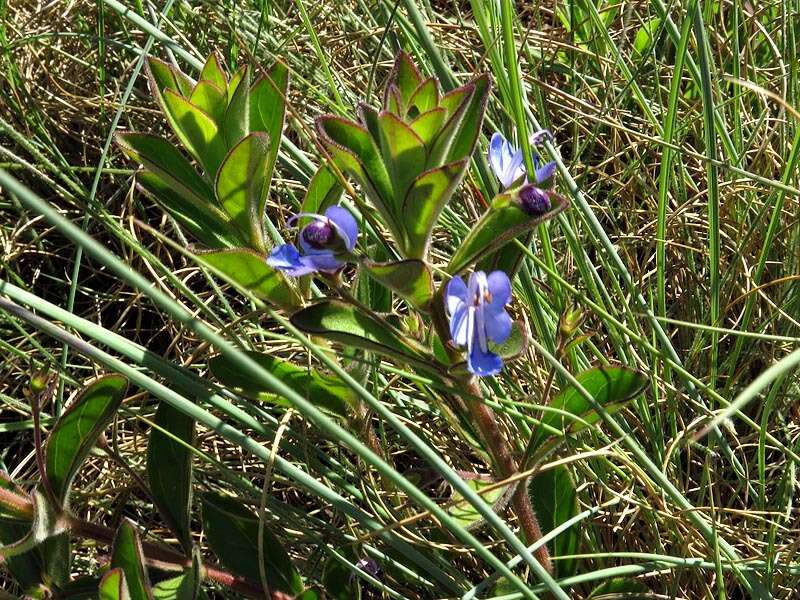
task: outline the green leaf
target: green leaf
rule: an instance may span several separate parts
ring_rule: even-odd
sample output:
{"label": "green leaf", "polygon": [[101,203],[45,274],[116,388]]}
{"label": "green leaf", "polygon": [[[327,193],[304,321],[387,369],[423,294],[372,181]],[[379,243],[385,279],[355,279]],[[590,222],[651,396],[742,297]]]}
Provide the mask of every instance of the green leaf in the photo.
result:
{"label": "green leaf", "polygon": [[203,252],[195,256],[202,263],[215,269],[228,281],[249,291],[256,296],[289,310],[296,308],[301,305],[301,300],[295,288],[291,286],[282,273],[269,266],[266,262],[266,257],[249,249],[241,248],[237,249]]}
{"label": "green leaf", "polygon": [[52,489],[58,501],[66,506],[70,487],[73,479],[99,437],[115,416],[124,397],[128,383],[125,377],[115,374],[101,377],[89,384],[57,422],[48,439],[45,450],[45,470]]}
{"label": "green leaf", "polygon": [[242,238],[242,234],[233,226],[228,217],[223,211],[206,202],[199,203],[194,199],[184,196],[175,188],[157,174],[144,170],[136,174],[137,181],[142,190],[152,197],[184,228],[203,244],[212,248],[227,248],[239,246],[250,241]]}
{"label": "green leaf", "polygon": [[[403,51],[399,51],[396,56],[394,66],[389,76],[387,86],[387,93],[389,88],[392,84],[397,87],[401,101],[404,106],[409,106],[409,101],[416,90],[423,81],[421,74],[409,55]],[[384,103],[388,106],[388,98]]]}
{"label": "green leaf", "polygon": [[113,545],[110,567],[113,569],[118,568],[122,569],[131,600],[152,600],[153,596],[144,563],[144,557],[140,541],[134,524],[128,519],[124,519],[118,529]]}
{"label": "green leaf", "polygon": [[391,199],[391,205],[394,211],[398,212],[398,206],[403,200],[411,183],[424,169],[427,155],[424,143],[407,124],[394,114],[387,112],[381,112],[378,116],[377,125],[382,156],[391,180],[394,193]]}
{"label": "green leaf", "polygon": [[69,532],[65,531],[51,536],[44,540],[40,547],[44,561],[45,567],[44,571],[47,575],[46,580],[57,585],[63,585],[69,581],[71,574],[71,570],[72,550],[70,536]]}
{"label": "green leaf", "polygon": [[[612,413],[621,409],[625,403],[639,395],[648,383],[648,379],[643,372],[625,367],[596,367],[583,372],[576,377],[579,383],[606,412]],[[601,418],[593,408],[591,403],[580,394],[575,387],[570,386],[558,394],[550,403],[550,407],[558,411],[546,411],[542,418],[542,424],[560,431],[573,433],[590,426]],[[552,435],[545,427],[540,426],[537,431],[533,448],[537,448]]]}
{"label": "green leaf", "polygon": [[420,367],[428,371],[437,372],[432,358],[427,351],[402,333],[376,317],[352,305],[336,300],[323,300],[307,307],[292,315],[291,322],[299,329],[311,335],[317,335],[346,345],[380,353]]}
{"label": "green leaf", "polygon": [[638,30],[634,40],[634,48],[638,54],[643,55],[651,46],[654,37],[661,25],[661,17],[656,17],[646,22],[639,30]]}
{"label": "green leaf", "polygon": [[415,180],[403,204],[402,214],[406,232],[407,246],[404,250],[404,254],[410,258],[421,258],[427,255],[433,229],[442,211],[460,182],[467,167],[467,160],[460,161],[426,171]]}
{"label": "green leaf", "polygon": [[267,163],[269,156],[269,140],[267,134],[256,132],[248,135],[232,148],[223,162],[217,174],[216,185],[217,198],[234,223],[248,238],[252,246],[256,249],[263,250],[264,245],[262,228],[263,214],[258,212],[262,207],[268,185],[267,174]]}
{"label": "green leaf", "polygon": [[[361,586],[358,578],[352,569],[340,559],[335,556],[329,556],[324,565],[322,577],[322,584],[327,596],[333,600],[361,600]],[[357,558],[351,547],[345,547],[337,550],[338,554],[342,555],[355,565]]]}
{"label": "green leaf", "polygon": [[[425,146],[428,153],[432,150],[433,143],[441,130],[447,116],[446,109],[439,107],[428,111],[420,115],[410,123],[410,127],[413,131],[422,141]],[[429,162],[427,166],[431,166]]]}
{"label": "green leaf", "polygon": [[461,129],[461,125],[470,102],[476,92],[476,85],[471,82],[463,86],[450,91],[441,98],[440,107],[445,109],[447,114],[446,119],[438,134],[433,141],[428,158],[428,166],[437,166],[446,162],[455,141]]}
{"label": "green leaf", "polygon": [[[289,74],[287,66],[282,62],[278,61],[249,90],[250,132],[260,131],[266,133],[270,142],[270,147],[266,170],[267,187],[271,180],[280,145],[285,118],[286,106],[286,99],[289,88]],[[265,204],[268,193],[268,187],[263,197],[263,203],[259,208],[258,213],[263,215],[265,211]]]}
{"label": "green leaf", "polygon": [[449,151],[447,155],[447,162],[455,161],[471,157],[481,130],[487,103],[489,92],[491,88],[491,80],[488,74],[484,74],[475,79],[471,83],[474,87],[474,92],[469,97],[460,119],[456,134],[453,140],[449,145]]}
{"label": "green leaf", "polygon": [[34,547],[30,550],[7,556],[3,550],[7,545],[12,545],[25,537],[30,529],[30,524],[7,521],[0,517],[0,550],[3,554],[3,568],[10,573],[21,588],[26,589],[42,583],[42,573],[44,572],[43,559],[39,548]]}
{"label": "green leaf", "polygon": [[244,67],[241,76],[234,89],[232,81],[228,91],[230,99],[225,113],[222,130],[227,144],[227,148],[234,148],[250,131],[250,71],[248,67]]}
{"label": "green leaf", "polygon": [[218,127],[222,124],[227,106],[227,100],[224,88],[220,88],[210,81],[201,80],[194,88],[189,98],[189,101],[208,114]]}
{"label": "green leaf", "polygon": [[542,215],[530,215],[521,208],[515,199],[515,192],[509,192],[497,196],[489,209],[473,227],[456,251],[449,264],[446,271],[454,276],[481,258],[494,252],[516,237],[532,229],[541,223],[553,218],[569,205],[568,199],[554,192],[550,195],[552,206],[550,211]]}
{"label": "green leaf", "polygon": [[228,85],[228,81],[218,55],[215,51],[209,55],[201,71],[199,78],[200,81],[206,81],[212,84],[220,90],[226,90]]}
{"label": "green leaf", "polygon": [[[190,553],[192,546],[190,519],[192,488],[192,452],[188,449],[194,446],[195,438],[195,423],[193,419],[164,402],[160,402],[155,415],[155,424],[170,434],[171,436],[155,428],[151,429],[147,452],[147,474],[154,503],[185,551]],[[188,447],[176,440],[184,442]]]}
{"label": "green leaf", "polygon": [[421,83],[413,93],[409,100],[407,107],[407,111],[408,115],[414,117],[435,108],[439,105],[440,96],[438,82],[435,78],[429,78]]}
{"label": "green leaf", "polygon": [[406,300],[413,306],[421,310],[426,310],[434,294],[432,274],[429,267],[422,260],[411,259],[402,261],[378,263],[367,260],[361,264],[366,272],[374,279]]}
{"label": "green leaf", "polygon": [[153,594],[154,600],[194,600],[200,595],[201,589],[201,564],[198,549],[193,555],[192,566],[188,568],[179,576],[162,581],[153,586]]}
{"label": "green leaf", "polygon": [[[564,465],[542,472],[531,479],[528,489],[543,533],[547,534],[555,528],[578,514],[579,510],[576,491],[568,470]],[[558,535],[551,543],[551,554],[555,557],[567,557],[577,553],[580,541],[578,525],[573,525]],[[574,574],[577,561],[572,559],[554,561],[559,578]]]}
{"label": "green leaf", "polygon": [[144,165],[149,171],[154,173],[170,187],[183,197],[199,205],[206,205],[214,202],[214,191],[196,171],[192,165],[177,148],[166,140],[154,135],[129,132],[117,133],[115,138],[118,145],[129,158]]}
{"label": "green leaf", "polygon": [[99,600],[131,600],[125,576],[121,568],[115,568],[107,572],[101,580],[99,587]]}
{"label": "green leaf", "polygon": [[654,597],[652,593],[644,583],[632,579],[620,578],[622,577],[603,582],[590,593],[589,598],[591,600],[646,600]]}
{"label": "green leaf", "polygon": [[[319,407],[342,417],[348,417],[348,409],[356,405],[358,400],[354,392],[337,377],[324,375],[313,369],[300,367],[265,353],[247,351],[246,355],[297,392]],[[209,360],[209,367],[213,375],[227,387],[242,391],[249,396],[274,402],[277,397],[279,404],[288,405],[283,399],[272,393],[270,389],[257,384],[252,378],[243,374],[238,364],[225,355],[218,355]]]}
{"label": "green leaf", "polygon": [[[450,500],[452,504],[447,507],[447,512],[456,520],[459,525],[467,530],[475,529],[484,523],[484,519],[478,511],[471,503],[464,499],[462,495],[454,490]],[[481,493],[485,489],[491,487],[495,482],[475,478],[466,480],[467,486],[480,495],[486,504],[492,507],[495,512],[499,511],[504,507],[513,491],[509,486],[503,486]]]}
{"label": "green leaf", "polygon": [[224,566],[238,575],[256,583],[261,583],[259,561],[263,558],[267,581],[272,592],[279,591],[292,594],[298,594],[304,590],[303,582],[280,541],[265,525],[263,529],[263,543],[259,549],[259,519],[255,514],[235,499],[217,494],[209,493],[203,495],[203,526],[209,545]]}
{"label": "green leaf", "polygon": [[317,129],[322,142],[335,161],[338,167],[356,179],[383,217],[392,234],[397,237],[402,230],[398,228],[397,219],[393,203],[394,193],[388,171],[369,132],[363,127],[351,121],[330,115],[326,115],[317,119]]}
{"label": "green leaf", "polygon": [[239,84],[243,79],[245,75],[249,68],[245,65],[236,70],[231,77],[229,82],[227,86],[227,96],[229,105],[232,100],[234,94],[238,88]]}
{"label": "green leaf", "polygon": [[161,101],[161,96],[165,90],[170,89],[187,98],[191,93],[194,83],[190,78],[167,63],[153,57],[148,57],[147,62],[148,77],[150,84],[152,93]]}
{"label": "green leaf", "polygon": [[227,148],[217,126],[210,115],[171,90],[166,90],[163,95],[166,116],[173,130],[187,151],[195,157],[202,166],[208,178],[213,180],[227,152]]}
{"label": "green leaf", "polygon": [[321,214],[329,207],[337,203],[343,193],[343,188],[339,179],[333,171],[325,164],[321,164],[309,183],[307,189],[300,212],[307,212]]}

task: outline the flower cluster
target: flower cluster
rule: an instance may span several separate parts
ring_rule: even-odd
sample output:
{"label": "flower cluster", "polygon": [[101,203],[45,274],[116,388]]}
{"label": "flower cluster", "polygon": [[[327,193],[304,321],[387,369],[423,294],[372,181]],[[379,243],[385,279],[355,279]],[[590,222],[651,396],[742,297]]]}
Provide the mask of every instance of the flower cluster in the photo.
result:
{"label": "flower cluster", "polygon": [[[458,275],[448,281],[444,296],[444,307],[449,319],[450,336],[453,344],[466,350],[467,368],[473,375],[490,376],[500,373],[503,365],[502,358],[490,348],[490,344],[503,344],[511,335],[512,321],[506,309],[511,300],[511,282],[507,274],[501,271],[486,272],[474,271],[466,282]],[[357,221],[347,209],[332,205],[324,214],[298,213],[289,220],[290,226],[302,218],[311,219],[298,233],[298,247],[293,244],[284,244],[274,249],[267,259],[269,265],[292,276],[298,277],[315,273],[334,274],[347,263],[357,260],[354,253],[358,232]],[[538,216],[547,213],[551,207],[549,184],[556,170],[556,162],[543,163],[539,155],[534,155],[533,181],[529,181],[521,149],[515,148],[498,132],[491,137],[488,155],[490,164],[502,187],[513,192],[523,210],[529,214]],[[553,136],[548,130],[532,135],[531,142],[534,146]]]}

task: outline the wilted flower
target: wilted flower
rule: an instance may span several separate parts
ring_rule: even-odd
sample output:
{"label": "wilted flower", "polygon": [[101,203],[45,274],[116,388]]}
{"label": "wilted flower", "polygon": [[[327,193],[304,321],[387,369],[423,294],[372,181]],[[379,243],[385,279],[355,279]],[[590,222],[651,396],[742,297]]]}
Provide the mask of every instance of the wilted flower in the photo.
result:
{"label": "wilted flower", "polygon": [[339,270],[346,262],[341,258],[354,250],[358,232],[358,228],[355,218],[347,209],[337,206],[331,206],[322,215],[315,213],[300,213],[292,217],[287,224],[291,225],[301,218],[310,218],[314,220],[301,230],[298,239],[301,252],[292,244],[285,244],[275,248],[267,259],[267,263],[274,268],[296,277],[316,272],[333,273]]}
{"label": "wilted flower", "polygon": [[[495,132],[490,141],[488,157],[491,167],[504,189],[508,188],[523,177],[527,175],[523,160],[522,150],[514,147],[511,143],[507,141],[501,133]],[[556,163],[552,161],[543,164],[539,156],[535,154],[533,158],[535,170],[534,176],[536,184],[542,184],[551,179],[556,169]],[[531,145],[538,145],[545,139],[552,139],[552,135],[549,130],[542,130],[533,134],[530,139]]]}
{"label": "wilted flower", "polygon": [[507,275],[501,271],[494,271],[487,276],[483,271],[476,271],[470,277],[468,287],[460,276],[453,277],[448,283],[445,296],[445,304],[450,317],[450,332],[453,342],[458,346],[467,348],[467,365],[470,372],[479,376],[490,376],[499,373],[502,368],[502,358],[488,349],[488,341],[499,344],[507,340],[512,331],[512,321],[505,308],[511,298],[511,284]]}

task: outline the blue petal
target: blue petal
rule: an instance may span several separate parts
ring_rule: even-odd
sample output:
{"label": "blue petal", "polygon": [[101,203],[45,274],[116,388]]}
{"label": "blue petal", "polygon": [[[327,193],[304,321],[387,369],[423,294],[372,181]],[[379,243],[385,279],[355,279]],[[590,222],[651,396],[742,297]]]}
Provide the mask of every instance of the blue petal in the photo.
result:
{"label": "blue petal", "polygon": [[554,174],[556,170],[557,166],[555,161],[550,161],[540,168],[537,168],[535,175],[537,183],[542,183],[550,179]]}
{"label": "blue petal", "polygon": [[512,328],[512,320],[504,308],[498,308],[488,305],[484,309],[483,319],[486,335],[495,343],[499,344],[505,342],[511,334]]}
{"label": "blue petal", "polygon": [[447,310],[450,315],[455,315],[456,312],[460,304],[466,303],[468,291],[465,282],[459,275],[451,279],[447,285],[445,297],[445,302]]}
{"label": "blue petal", "polygon": [[314,253],[303,256],[300,260],[305,264],[310,266],[315,271],[319,271],[329,273],[333,273],[339,270],[344,264],[344,262],[336,258],[330,251],[326,253]]}
{"label": "blue petal", "polygon": [[521,150],[516,150],[508,162],[500,180],[504,188],[509,188],[518,180],[524,176],[526,172],[523,161],[523,154]]}
{"label": "blue petal", "polygon": [[499,178],[503,172],[504,157],[503,154],[506,144],[506,140],[501,133],[495,132],[492,136],[490,142],[488,154],[489,162],[496,176]]}
{"label": "blue petal", "polygon": [[358,235],[358,226],[355,219],[348,209],[338,206],[331,206],[325,212],[325,216],[338,227],[339,233],[344,235],[347,249],[351,251],[354,249]]}
{"label": "blue petal", "polygon": [[292,276],[297,277],[315,272],[317,269],[313,264],[309,264],[305,258],[301,256],[296,248],[290,244],[285,244],[275,248],[266,260],[267,264],[276,269],[287,273]]}
{"label": "blue petal", "polygon": [[453,313],[450,322],[450,331],[452,342],[458,346],[463,346],[467,345],[469,330],[469,326],[470,310],[463,302],[457,311]]}
{"label": "blue petal", "polygon": [[497,270],[490,273],[487,278],[488,289],[492,297],[491,307],[503,307],[511,301],[511,283],[507,275],[502,271]]}
{"label": "blue petal", "polygon": [[475,375],[480,376],[490,376],[495,375],[501,371],[503,366],[502,359],[497,355],[490,351],[482,351],[479,344],[475,343],[467,357],[467,362],[468,370]]}

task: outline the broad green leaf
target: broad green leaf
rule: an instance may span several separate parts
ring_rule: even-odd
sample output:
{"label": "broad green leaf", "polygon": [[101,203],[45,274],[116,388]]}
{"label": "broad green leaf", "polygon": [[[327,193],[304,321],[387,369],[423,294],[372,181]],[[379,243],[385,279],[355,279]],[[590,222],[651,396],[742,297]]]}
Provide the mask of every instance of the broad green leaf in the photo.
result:
{"label": "broad green leaf", "polygon": [[269,266],[266,262],[266,257],[249,249],[241,248],[237,249],[205,252],[196,255],[197,259],[201,262],[220,272],[226,280],[251,292],[258,297],[286,309],[294,309],[301,305],[301,300],[296,290],[287,280],[283,274]]}
{"label": "broad green leaf", "polygon": [[[477,528],[484,523],[484,519],[473,505],[462,497],[463,496],[454,490],[447,511],[457,522],[461,526],[468,530]],[[491,507],[497,512],[502,509],[509,498],[510,491],[509,486],[503,486],[480,493],[485,489],[489,488],[494,485],[494,482],[477,479],[469,479],[464,482],[474,491],[479,494],[486,504]]]}
{"label": "broad green leaf", "polygon": [[[433,144],[444,124],[447,114],[446,109],[439,107],[428,111],[420,115],[410,123],[410,127],[414,132],[422,141],[425,146],[428,153],[431,152]],[[429,161],[426,165],[432,166]]]}
{"label": "broad green leaf", "polygon": [[46,580],[58,585],[62,585],[68,582],[71,576],[72,547],[69,532],[63,532],[47,538],[40,546],[41,554],[43,556],[45,568],[44,572],[47,574]]}
{"label": "broad green leaf", "polygon": [[471,82],[474,87],[474,93],[470,95],[463,113],[459,121],[457,132],[452,142],[449,146],[449,151],[446,156],[448,162],[464,159],[472,156],[478,136],[481,130],[492,81],[487,73],[478,77]]}
{"label": "broad green leaf", "polygon": [[476,92],[476,85],[471,82],[463,86],[452,90],[443,96],[440,102],[440,107],[445,109],[447,113],[446,119],[439,132],[429,149],[428,166],[434,167],[449,162],[447,158],[460,130],[462,122],[465,117],[466,112]]}
{"label": "broad green leaf", "polygon": [[228,85],[228,81],[218,55],[215,51],[209,55],[202,69],[199,77],[199,81],[208,81],[220,90],[225,91]]}
{"label": "broad green leaf", "polygon": [[166,140],[155,135],[124,132],[116,135],[116,142],[129,158],[144,165],[148,170],[156,174],[180,195],[200,205],[206,205],[214,202],[213,190],[197,172],[192,165],[176,147]]}
{"label": "broad green leaf", "polygon": [[394,193],[392,205],[396,212],[398,204],[402,202],[412,181],[424,170],[427,155],[424,143],[414,131],[398,117],[388,112],[381,112],[378,116],[378,127],[381,152],[388,172],[391,179]]}
{"label": "broad green leaf", "polygon": [[336,300],[323,300],[307,307],[292,315],[291,322],[299,329],[311,335],[317,335],[346,345],[380,353],[423,368],[428,371],[436,372],[433,361],[428,352],[402,333],[375,316],[367,313],[352,305]]}
{"label": "broad green leaf", "polygon": [[223,162],[217,174],[216,185],[217,198],[234,223],[247,237],[254,248],[263,250],[262,222],[264,214],[258,212],[263,205],[263,199],[268,185],[267,176],[267,163],[269,156],[269,140],[267,134],[257,132],[248,135],[232,148]]}
{"label": "broad green leaf", "polygon": [[230,221],[228,216],[221,210],[206,202],[199,203],[193,198],[184,196],[160,176],[147,170],[137,173],[137,181],[141,188],[151,196],[184,228],[205,245],[211,248],[228,248],[238,246],[248,242]]}
{"label": "broad green leaf", "polygon": [[415,180],[403,204],[402,215],[406,230],[407,246],[404,250],[406,256],[412,258],[421,258],[427,255],[433,229],[437,222],[442,210],[451,197],[462,178],[467,166],[467,161],[464,160],[426,171]]}
{"label": "broad green leaf", "polygon": [[343,193],[343,188],[339,179],[336,175],[326,164],[321,164],[309,183],[307,189],[304,199],[302,203],[301,212],[307,212],[321,214],[329,207],[337,203]]}
{"label": "broad green leaf", "polygon": [[154,503],[185,551],[190,553],[192,546],[190,519],[192,488],[192,452],[177,439],[191,447],[195,444],[195,424],[193,419],[164,402],[160,402],[155,415],[155,424],[173,436],[154,428],[150,432],[147,453],[147,475]]}
{"label": "broad green leaf", "polygon": [[250,69],[246,66],[235,88],[230,87],[228,91],[230,99],[224,117],[223,132],[228,148],[234,148],[250,131]]}
{"label": "broad green leaf", "polygon": [[393,84],[388,84],[384,93],[384,102],[383,109],[398,115],[402,115],[405,114],[405,108],[402,101],[398,87]]}
{"label": "broad green leaf", "polygon": [[161,96],[165,90],[170,89],[187,98],[191,93],[194,83],[188,76],[163,61],[152,57],[148,57],[147,62],[148,76],[150,83],[152,92],[160,100]]}
{"label": "broad green leaf", "polygon": [[278,61],[249,90],[250,132],[260,131],[266,133],[270,142],[270,148],[266,171],[267,188],[263,197],[258,213],[263,215],[265,211],[265,205],[268,193],[268,187],[271,180],[280,145],[285,118],[286,99],[289,87],[289,74],[287,66],[283,62]]}
{"label": "broad green leaf", "polygon": [[[625,403],[640,394],[648,383],[648,379],[643,372],[625,367],[596,367],[583,372],[576,377],[579,383],[606,412],[612,413],[621,409]],[[576,432],[597,422],[601,418],[590,404],[574,387],[570,386],[558,394],[550,403],[550,407],[556,411],[547,410],[542,418],[542,424],[563,432]],[[534,449],[539,446],[552,434],[544,427],[540,426],[535,435]]]}
{"label": "broad green leaf", "polygon": [[123,570],[120,568],[115,568],[108,571],[103,577],[100,582],[99,589],[99,600],[131,600],[127,584]]}
{"label": "broad green leaf", "polygon": [[113,546],[110,567],[113,569],[118,568],[123,571],[131,600],[152,600],[152,593],[144,561],[144,557],[140,541],[134,524],[129,519],[124,519],[117,531]]}
{"label": "broad green leaf", "polygon": [[263,525],[263,543],[259,549],[259,521],[258,516],[234,498],[211,493],[202,496],[203,509],[202,514],[204,533],[212,550],[227,569],[255,583],[261,583],[259,562],[263,558],[266,574],[267,582],[272,592],[279,591],[292,594],[299,594],[304,588],[302,578],[291,562],[281,542],[270,530],[268,524]]}
{"label": "broad green leaf", "polygon": [[423,77],[409,55],[404,50],[397,53],[393,69],[389,76],[387,86],[395,85],[399,92],[401,100],[404,106],[409,106],[409,101],[414,92],[423,81]]}
{"label": "broad green leaf", "polygon": [[[298,393],[319,407],[343,417],[348,416],[348,408],[353,407],[358,400],[353,391],[337,377],[324,375],[314,369],[301,367],[264,353],[247,351],[248,356]],[[209,360],[209,369],[226,387],[241,390],[247,395],[261,399],[288,405],[284,400],[267,389],[253,381],[251,377],[244,375],[236,362],[224,355],[219,355]]]}
{"label": "broad green leaf", "polygon": [[200,80],[189,97],[189,101],[208,114],[219,128],[223,121],[227,105],[227,99],[224,88],[220,88],[210,81]]}
{"label": "broad green leaf", "polygon": [[456,251],[447,268],[447,272],[454,275],[459,273],[478,260],[494,252],[516,237],[532,229],[541,223],[553,218],[569,205],[568,199],[556,193],[551,193],[551,210],[542,215],[530,215],[522,209],[514,199],[514,193],[505,193],[496,197],[489,209],[473,227]]}
{"label": "broad green leaf", "polygon": [[408,103],[407,110],[408,115],[413,118],[438,106],[440,97],[438,82],[435,78],[429,78],[420,84],[413,93]]}
{"label": "broad green leaf", "polygon": [[101,377],[90,383],[59,419],[49,436],[45,450],[45,468],[51,487],[59,502],[66,506],[72,481],[100,435],[110,424],[120,406],[126,392],[128,383],[125,377],[113,374]]}
{"label": "broad green leaf", "polygon": [[413,259],[403,261],[378,263],[367,260],[362,265],[366,272],[374,279],[408,301],[412,306],[425,311],[434,295],[432,274],[429,267],[422,261]]}
{"label": "broad green leaf", "polygon": [[154,600],[194,600],[201,595],[201,572],[202,568],[200,560],[199,549],[193,553],[192,565],[189,567],[179,576],[164,580],[153,586],[153,594]]}
{"label": "broad green leaf", "polygon": [[337,162],[339,167],[357,179],[382,213],[392,231],[396,233],[395,213],[390,211],[394,194],[390,176],[371,135],[365,128],[354,122],[338,117],[327,115],[317,119],[317,128],[323,143]]}
{"label": "broad green leaf", "polygon": [[652,593],[644,583],[633,579],[628,579],[619,577],[604,582],[594,589],[589,596],[589,600],[647,600],[654,597]]}
{"label": "broad green leaf", "polygon": [[[34,548],[12,555],[3,555],[3,566],[23,589],[27,589],[41,583],[44,570],[43,563],[43,558],[38,548]],[[25,537],[30,528],[30,524],[26,525],[16,522],[11,522],[0,519],[0,554],[7,545],[11,545]]]}
{"label": "broad green leaf", "polygon": [[[37,560],[45,572],[47,568],[47,558],[42,552],[41,545],[48,540],[60,535],[67,530],[68,524],[60,513],[60,507],[54,507],[41,490],[37,489],[30,495],[33,507],[33,513],[31,523],[17,527],[0,528],[2,538],[11,540],[0,546],[0,555],[6,560],[24,555],[30,557],[32,561],[25,561],[31,565],[33,560]],[[22,531],[23,536],[16,539],[11,537]],[[35,548],[38,557],[30,555]]]}
{"label": "broad green leaf", "polygon": [[[576,491],[568,469],[563,465],[543,472],[532,478],[528,488],[543,534],[547,534],[555,528],[578,514],[579,510]],[[579,526],[573,525],[558,535],[551,543],[551,555],[555,557],[564,557],[576,554],[580,543]],[[554,561],[558,576],[566,577],[575,573],[576,559],[567,559]]]}
{"label": "broad green leaf", "polygon": [[249,70],[247,66],[242,66],[234,72],[230,79],[227,87],[227,91],[228,103],[230,104],[236,91],[238,88],[239,84],[243,79],[245,75]]}
{"label": "broad green leaf", "polygon": [[166,90],[163,95],[166,116],[173,130],[186,149],[202,165],[207,177],[213,180],[227,152],[227,148],[217,126],[210,115],[171,90]]}
{"label": "broad green leaf", "polygon": [[634,48],[638,54],[642,55],[648,50],[653,42],[654,37],[661,25],[661,17],[655,17],[644,24],[637,32],[634,41]]}

